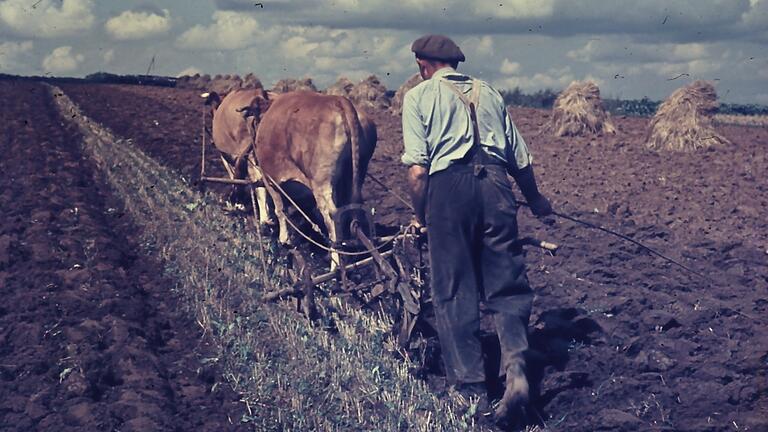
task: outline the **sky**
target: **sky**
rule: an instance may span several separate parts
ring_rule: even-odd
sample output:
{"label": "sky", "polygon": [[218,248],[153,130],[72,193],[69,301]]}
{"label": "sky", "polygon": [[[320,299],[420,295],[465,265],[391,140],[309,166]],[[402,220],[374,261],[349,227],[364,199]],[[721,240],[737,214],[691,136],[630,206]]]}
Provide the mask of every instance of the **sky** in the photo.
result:
{"label": "sky", "polygon": [[603,97],[664,99],[677,88],[696,79],[713,80],[722,102],[768,104],[768,0],[401,0],[157,0],[0,0],[0,73],[27,75],[82,76],[99,71],[123,74],[152,74],[174,76],[187,73],[238,74],[255,73],[267,86],[282,78],[312,78],[319,88],[327,87],[342,75],[357,81],[375,73],[389,89],[395,89],[417,70],[410,47],[413,40],[426,33],[442,33],[457,41],[468,60],[458,68],[503,89],[518,87],[527,92],[548,88],[556,90],[565,88],[571,81],[588,79],[598,83]]}

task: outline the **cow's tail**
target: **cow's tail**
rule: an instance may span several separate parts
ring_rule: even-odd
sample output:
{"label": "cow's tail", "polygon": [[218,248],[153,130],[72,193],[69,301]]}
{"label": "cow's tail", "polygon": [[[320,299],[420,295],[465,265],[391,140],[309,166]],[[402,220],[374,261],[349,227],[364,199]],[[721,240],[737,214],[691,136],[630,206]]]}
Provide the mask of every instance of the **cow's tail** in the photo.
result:
{"label": "cow's tail", "polygon": [[344,125],[347,130],[350,141],[352,176],[352,188],[350,198],[350,203],[359,204],[362,202],[361,192],[360,163],[360,142],[362,138],[362,128],[355,108],[350,101],[346,101],[342,103],[344,115]]}

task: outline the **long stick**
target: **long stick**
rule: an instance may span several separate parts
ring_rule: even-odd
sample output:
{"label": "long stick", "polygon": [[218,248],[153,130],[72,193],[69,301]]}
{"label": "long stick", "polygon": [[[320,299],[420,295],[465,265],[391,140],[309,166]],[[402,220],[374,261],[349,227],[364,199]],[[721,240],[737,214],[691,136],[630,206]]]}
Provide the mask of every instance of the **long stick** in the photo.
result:
{"label": "long stick", "polygon": [[254,226],[257,233],[257,240],[259,243],[259,249],[262,268],[262,284],[266,287],[272,288],[269,278],[269,274],[267,268],[266,260],[260,222],[257,212],[257,203],[255,197],[254,188],[252,185],[249,189],[254,216],[253,217]]}
{"label": "long stick", "polygon": [[[715,282],[711,278],[700,273],[659,252],[627,236],[599,225],[594,224],[575,218],[574,217],[553,211],[552,215],[577,223],[592,229],[598,230],[615,236],[631,243],[645,250],[650,253],[667,261],[701,278],[711,282]],[[517,200],[518,204],[528,207],[531,206],[526,202]]]}
{"label": "long stick", "polygon": [[251,185],[257,183],[251,180],[241,179],[235,179],[219,177],[212,177],[202,176],[200,180],[207,182],[228,184],[239,185]]}
{"label": "long stick", "polygon": [[414,206],[410,203],[400,195],[396,193],[393,189],[369,173],[366,175],[372,180],[384,188],[388,192],[393,195],[393,196],[404,204],[404,205],[414,211]]}
{"label": "long stick", "polygon": [[201,171],[200,175],[201,179],[205,177],[205,167],[206,145],[206,116],[207,106],[203,106],[202,113],[202,148],[201,167]]}
{"label": "long stick", "polygon": [[[375,260],[372,256],[347,265],[345,267],[345,271],[351,271],[370,264],[375,262]],[[312,283],[317,284],[329,281],[333,279],[338,275],[338,271],[333,271],[335,272],[330,272],[319,275],[312,278]],[[388,250],[380,254],[381,257],[387,257],[393,254],[393,250]]]}

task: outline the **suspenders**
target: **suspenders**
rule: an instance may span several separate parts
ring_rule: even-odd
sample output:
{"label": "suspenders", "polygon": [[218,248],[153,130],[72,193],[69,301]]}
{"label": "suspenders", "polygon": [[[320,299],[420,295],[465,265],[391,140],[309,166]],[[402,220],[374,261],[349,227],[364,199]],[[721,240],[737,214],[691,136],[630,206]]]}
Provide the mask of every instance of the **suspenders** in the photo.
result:
{"label": "suspenders", "polygon": [[469,98],[466,97],[464,93],[459,90],[450,80],[441,76],[440,81],[446,84],[459,98],[464,104],[470,114],[470,117],[473,125],[474,145],[479,147],[480,145],[479,128],[476,113],[476,107],[479,106],[480,89],[481,85],[478,80],[472,79],[472,89]]}
{"label": "suspenders", "polygon": [[491,158],[481,147],[479,126],[477,119],[477,107],[479,103],[481,84],[479,80],[472,79],[472,89],[469,98],[462,92],[447,78],[441,77],[439,82],[442,82],[458,96],[469,112],[473,128],[473,146],[461,160],[472,161],[482,163],[493,163]]}

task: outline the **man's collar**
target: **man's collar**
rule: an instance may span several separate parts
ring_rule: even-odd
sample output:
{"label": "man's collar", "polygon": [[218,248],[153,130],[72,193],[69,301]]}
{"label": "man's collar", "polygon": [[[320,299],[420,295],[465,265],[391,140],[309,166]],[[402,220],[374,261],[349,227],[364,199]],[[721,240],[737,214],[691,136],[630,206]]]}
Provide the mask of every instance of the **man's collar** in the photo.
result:
{"label": "man's collar", "polygon": [[446,75],[451,74],[455,74],[457,73],[455,69],[449,66],[446,66],[434,72],[431,78],[434,79],[438,79]]}

